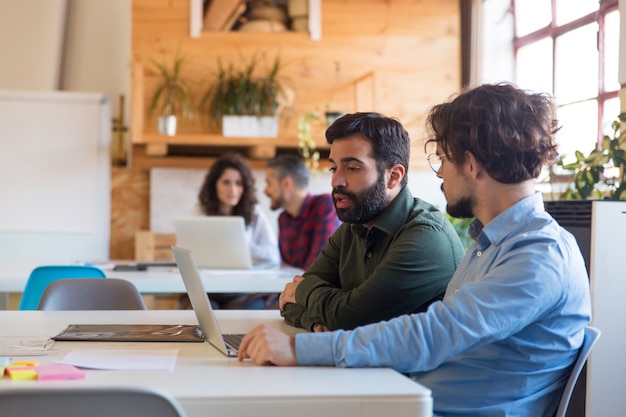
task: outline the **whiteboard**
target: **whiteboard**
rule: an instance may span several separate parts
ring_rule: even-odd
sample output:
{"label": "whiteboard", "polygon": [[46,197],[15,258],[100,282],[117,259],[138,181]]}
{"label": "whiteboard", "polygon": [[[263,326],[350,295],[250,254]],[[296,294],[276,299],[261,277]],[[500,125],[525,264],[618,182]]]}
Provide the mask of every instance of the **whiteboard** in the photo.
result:
{"label": "whiteboard", "polygon": [[0,232],[0,259],[17,259],[83,262],[108,259],[110,234],[110,160],[111,120],[110,101],[105,95],[92,93],[0,91]]}

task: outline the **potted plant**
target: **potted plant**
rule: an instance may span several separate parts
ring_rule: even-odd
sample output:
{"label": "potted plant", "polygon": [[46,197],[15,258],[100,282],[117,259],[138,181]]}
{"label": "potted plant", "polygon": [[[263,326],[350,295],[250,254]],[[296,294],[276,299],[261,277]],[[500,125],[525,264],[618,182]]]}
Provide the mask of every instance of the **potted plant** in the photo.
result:
{"label": "potted plant", "polygon": [[215,80],[205,94],[202,101],[208,108],[210,116],[221,127],[223,136],[238,137],[276,137],[278,133],[278,124],[280,111],[285,107],[289,106],[292,89],[288,86],[288,81],[280,76],[281,65],[280,60],[277,56],[271,65],[265,66],[265,55],[254,54],[248,62],[244,61],[241,68],[236,68],[232,63],[225,67],[218,59],[218,68]]}
{"label": "potted plant", "polygon": [[182,76],[182,71],[186,62],[183,58],[177,56],[171,69],[160,63],[153,61],[153,63],[157,69],[160,77],[160,81],[155,90],[152,97],[149,108],[151,116],[158,111],[159,116],[157,121],[158,133],[173,136],[176,134],[177,122],[177,116],[187,117],[191,117],[193,113],[193,107],[190,92],[190,87],[188,81]]}
{"label": "potted plant", "polygon": [[575,151],[576,162],[566,164],[561,158],[557,164],[565,170],[573,172],[573,184],[562,194],[561,198],[567,200],[576,199],[583,200],[593,197],[597,199],[616,200],[626,200],[626,152],[623,148],[626,143],[626,130],[621,132],[621,123],[626,121],[626,113],[621,113],[612,125],[613,131],[613,137],[605,135],[600,149],[594,149],[586,156],[580,151]]}

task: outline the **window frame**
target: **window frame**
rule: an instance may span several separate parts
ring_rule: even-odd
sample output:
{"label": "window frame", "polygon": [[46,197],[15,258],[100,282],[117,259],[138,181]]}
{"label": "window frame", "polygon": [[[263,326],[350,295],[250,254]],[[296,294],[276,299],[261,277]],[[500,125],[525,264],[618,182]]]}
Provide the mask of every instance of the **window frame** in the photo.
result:
{"label": "window frame", "polygon": [[[604,114],[604,105],[606,101],[619,97],[619,89],[607,91],[604,80],[605,68],[605,18],[607,14],[619,10],[619,0],[599,0],[599,9],[562,25],[557,25],[556,20],[557,0],[551,0],[551,9],[552,13],[551,20],[548,25],[522,36],[517,36],[517,23],[515,3],[522,0],[511,0],[511,10],[513,14],[513,58],[516,63],[519,49],[546,38],[552,38],[552,87],[554,91],[556,67],[555,63],[557,38],[565,34],[589,24],[598,23],[597,45],[598,49],[598,91],[596,96],[589,97],[588,99],[597,101],[598,112],[597,117],[597,136],[596,147],[600,149],[604,135],[602,123]],[[514,72],[518,70],[515,66]]]}

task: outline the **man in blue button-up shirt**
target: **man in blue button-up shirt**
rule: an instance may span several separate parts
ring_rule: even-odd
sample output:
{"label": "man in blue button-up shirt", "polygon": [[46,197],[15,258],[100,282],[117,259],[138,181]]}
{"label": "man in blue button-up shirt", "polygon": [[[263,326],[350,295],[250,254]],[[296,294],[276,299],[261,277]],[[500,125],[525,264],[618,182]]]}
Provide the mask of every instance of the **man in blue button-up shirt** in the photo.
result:
{"label": "man in blue button-up shirt", "polygon": [[558,225],[544,209],[541,195],[534,192],[534,181],[544,164],[554,161],[558,157],[554,136],[557,129],[552,102],[548,96],[520,90],[508,84],[485,85],[466,91],[452,101],[433,107],[428,118],[437,152],[429,156],[429,161],[442,181],[448,212],[455,217],[477,217],[469,231],[474,241],[450,282],[443,300],[435,303],[424,313],[402,316],[395,319],[346,331],[288,336],[271,327],[261,326],[247,335],[242,344],[239,359],[251,358],[258,364],[293,365],[333,365],[347,367],[387,366],[412,375],[414,379],[433,391],[435,413],[444,416],[552,416],[557,408],[560,395],[582,342],[584,328],[590,320],[591,311],[588,281],[583,258],[573,236]]}

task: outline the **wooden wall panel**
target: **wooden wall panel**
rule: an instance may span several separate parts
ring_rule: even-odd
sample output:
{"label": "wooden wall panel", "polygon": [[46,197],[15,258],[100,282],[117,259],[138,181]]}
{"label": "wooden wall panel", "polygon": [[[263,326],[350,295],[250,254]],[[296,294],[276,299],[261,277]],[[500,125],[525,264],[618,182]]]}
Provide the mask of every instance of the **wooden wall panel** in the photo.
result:
{"label": "wooden wall panel", "polygon": [[[460,88],[460,21],[458,0],[322,0],[322,41],[312,41],[304,33],[276,33],[204,32],[199,39],[189,37],[189,0],[133,0],[132,22],[133,64],[144,65],[143,98],[138,94],[131,100],[140,100],[145,110],[157,80],[152,61],[169,64],[177,53],[189,58],[190,62],[187,74],[194,82],[198,101],[208,84],[220,58],[225,62],[235,62],[262,50],[272,57],[278,53],[285,65],[284,73],[294,84],[297,100],[290,117],[282,117],[281,134],[296,141],[298,116],[313,110],[324,111],[329,104],[336,110],[351,112],[357,109],[357,84],[365,76],[371,76],[374,83],[367,89],[374,94],[372,110],[401,119],[416,143],[424,137],[423,129],[424,117],[430,107],[446,99]],[[194,121],[181,123],[180,133],[216,133],[201,113]],[[419,169],[427,169],[420,146],[415,147],[412,163]],[[156,121],[146,118],[144,130],[154,133]]]}
{"label": "wooden wall panel", "polygon": [[111,234],[110,255],[111,259],[134,259],[134,240],[136,230],[149,230],[149,171],[137,169],[121,168],[113,167],[112,171],[111,186]]}

